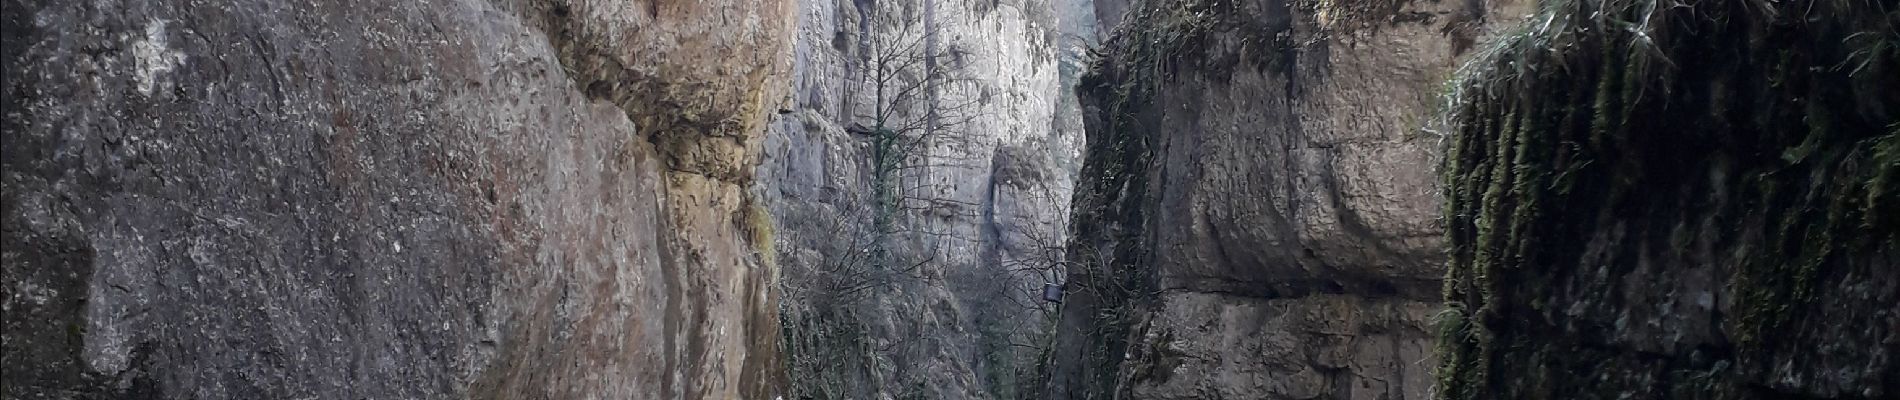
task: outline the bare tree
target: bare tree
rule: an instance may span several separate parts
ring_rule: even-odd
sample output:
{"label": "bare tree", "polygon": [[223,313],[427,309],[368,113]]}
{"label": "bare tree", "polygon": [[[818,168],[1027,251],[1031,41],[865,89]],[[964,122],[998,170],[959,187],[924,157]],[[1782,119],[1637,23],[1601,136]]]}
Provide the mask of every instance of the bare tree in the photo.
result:
{"label": "bare tree", "polygon": [[[946,132],[953,132],[979,115],[980,104],[976,98],[946,101],[942,93],[947,89],[971,83],[962,70],[968,54],[960,50],[941,46],[935,35],[936,27],[931,10],[934,2],[925,0],[922,18],[910,19],[900,14],[890,21],[896,30],[890,34],[869,34],[858,84],[860,91],[873,97],[871,107],[853,118],[868,121],[869,126],[854,122],[847,130],[869,140],[873,221],[872,262],[878,264],[889,264],[889,237],[904,230],[897,227],[898,219],[903,214],[934,210],[946,205],[936,199],[914,193],[928,193],[928,188],[909,181],[903,173],[908,170],[929,167],[928,148]],[[879,14],[865,18],[881,18]]]}
{"label": "bare tree", "polygon": [[[863,16],[854,65],[848,66],[847,131],[865,147],[864,169],[868,193],[837,205],[838,218],[827,221],[801,221],[805,232],[825,232],[832,241],[819,245],[813,259],[787,265],[787,294],[795,308],[784,315],[794,394],[821,399],[862,398],[880,390],[897,398],[924,397],[930,390],[915,376],[902,376],[911,365],[883,365],[927,358],[928,341],[943,340],[927,332],[907,332],[923,326],[914,320],[907,329],[900,322],[878,318],[879,296],[920,292],[892,288],[941,278],[942,270],[933,266],[943,254],[932,239],[954,234],[931,231],[929,222],[909,217],[964,212],[975,218],[981,205],[937,196],[930,180],[921,178],[939,163],[958,162],[929,152],[967,141],[958,135],[984,114],[980,86],[965,74],[972,55],[938,41],[933,0],[921,0],[921,12],[904,4],[859,5]],[[1008,287],[1010,301],[1035,299]],[[1037,246],[1056,249],[1053,240]]]}

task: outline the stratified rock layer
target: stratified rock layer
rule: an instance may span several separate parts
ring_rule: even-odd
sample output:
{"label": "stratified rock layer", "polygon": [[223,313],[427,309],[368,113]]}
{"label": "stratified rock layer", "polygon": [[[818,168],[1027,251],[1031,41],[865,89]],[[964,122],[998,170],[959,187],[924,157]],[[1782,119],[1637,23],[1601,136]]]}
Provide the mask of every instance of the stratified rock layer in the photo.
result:
{"label": "stratified rock layer", "polygon": [[1421,129],[1433,109],[1439,84],[1491,20],[1511,20],[1524,11],[1517,2],[1329,1],[1237,0],[1229,1],[1148,1],[1131,4],[1091,74],[1080,86],[1087,117],[1088,153],[1075,197],[1069,290],[1047,369],[1049,398],[1288,398],[1415,399],[1424,398],[1432,382],[1430,319],[1436,309],[1444,258],[1432,169],[1439,140]]}
{"label": "stratified rock layer", "polygon": [[1900,3],[1892,1],[1816,1],[1812,2],[1690,1],[1665,5],[1643,1],[1559,1],[1470,65],[1454,86],[1453,143],[1444,168],[1449,236],[1453,251],[1447,283],[1439,392],[1447,399],[1554,398],[1593,399],[1890,399],[1900,395],[1900,223],[1900,45]]}
{"label": "stratified rock layer", "polygon": [[790,1],[438,1],[408,2],[10,1],[0,15],[5,53],[3,195],[0,301],[5,306],[2,397],[27,399],[117,396],[176,398],[598,398],[687,399],[770,398],[778,376],[773,274],[748,241],[750,208],[744,195],[769,103],[784,91],[772,78],[785,74],[791,18]]}

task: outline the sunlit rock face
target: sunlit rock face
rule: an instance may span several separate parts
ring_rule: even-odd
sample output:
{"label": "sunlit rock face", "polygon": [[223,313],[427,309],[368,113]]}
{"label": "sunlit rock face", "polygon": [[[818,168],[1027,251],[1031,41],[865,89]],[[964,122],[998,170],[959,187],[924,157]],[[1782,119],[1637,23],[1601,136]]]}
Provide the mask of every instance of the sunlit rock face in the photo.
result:
{"label": "sunlit rock face", "polygon": [[790,1],[439,1],[409,2],[12,2],[0,12],[5,57],[3,215],[4,390],[5,398],[139,397],[180,398],[539,398],[765,399],[780,393],[773,267],[759,256],[746,193],[772,101],[783,97],[794,17]]}
{"label": "sunlit rock face", "polygon": [[1063,309],[1045,391],[1051,398],[1313,398],[1426,399],[1433,369],[1431,320],[1437,309],[1445,256],[1435,165],[1442,139],[1426,129],[1444,80],[1479,38],[1525,13],[1530,5],[1517,2],[1352,2],[1246,0],[1134,2],[1119,19],[1100,59],[1079,86],[1088,130],[1086,162],[1077,185],[1070,250],[1072,298]]}
{"label": "sunlit rock face", "polygon": [[[1072,98],[1061,89],[1066,70],[1072,80],[1084,37],[1059,34],[1075,16],[1087,17],[1087,2],[1030,0],[844,1],[821,0],[800,3],[790,94],[765,141],[763,162],[757,171],[758,194],[774,216],[776,255],[784,273],[790,377],[795,395],[816,398],[1017,398],[1046,340],[1049,305],[1038,298],[1041,287],[1058,276],[1073,171],[1079,163],[1080,120]],[[896,109],[884,125],[904,132],[902,159],[879,174],[877,127],[886,109]],[[879,206],[879,184],[891,188],[892,206]],[[903,71],[881,85],[879,69]],[[942,76],[933,86],[922,83],[931,75]]]}

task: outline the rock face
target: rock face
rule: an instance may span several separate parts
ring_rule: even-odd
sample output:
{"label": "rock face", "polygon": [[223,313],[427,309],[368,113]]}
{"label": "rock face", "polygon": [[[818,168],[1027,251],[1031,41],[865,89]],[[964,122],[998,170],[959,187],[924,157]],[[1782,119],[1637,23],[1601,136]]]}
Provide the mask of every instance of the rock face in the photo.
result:
{"label": "rock face", "polygon": [[1529,6],[1515,2],[1358,2],[1235,0],[1135,2],[1107,44],[1102,58],[1080,85],[1088,130],[1086,162],[1077,185],[1070,251],[1071,297],[1062,310],[1045,389],[1049,398],[1257,398],[1420,399],[1433,383],[1430,321],[1437,308],[1444,259],[1432,168],[1439,139],[1423,130],[1442,80],[1487,26],[1510,21]]}
{"label": "rock face", "polygon": [[1599,399],[1890,399],[1900,395],[1900,179],[1900,40],[1900,5],[1893,1],[1785,3],[1698,1],[1660,9],[1641,1],[1559,2],[1476,61],[1458,78],[1452,150],[1446,160],[1447,217],[1452,255],[1445,296],[1452,306],[1443,327],[1441,391],[1447,399],[1548,398]]}
{"label": "rock face", "polygon": [[[777,260],[785,267],[785,314],[792,397],[823,399],[930,398],[1014,398],[1045,343],[1049,305],[1039,300],[1039,289],[1057,275],[1072,176],[1079,162],[1080,116],[1059,111],[1063,101],[1058,3],[1039,0],[818,1],[800,3],[791,98],[766,138],[765,160],[758,170],[759,194],[775,217]],[[887,127],[897,150],[885,150],[880,134]],[[1086,10],[1088,5],[1068,0],[1061,10]]]}
{"label": "rock face", "polygon": [[92,397],[229,398],[545,398],[764,399],[778,393],[774,269],[754,252],[759,210],[745,195],[771,101],[782,97],[792,20],[790,1],[635,1],[199,2],[130,0],[95,2],[13,1],[0,10],[5,61],[3,193],[0,302],[5,308],[0,397],[26,399]]}

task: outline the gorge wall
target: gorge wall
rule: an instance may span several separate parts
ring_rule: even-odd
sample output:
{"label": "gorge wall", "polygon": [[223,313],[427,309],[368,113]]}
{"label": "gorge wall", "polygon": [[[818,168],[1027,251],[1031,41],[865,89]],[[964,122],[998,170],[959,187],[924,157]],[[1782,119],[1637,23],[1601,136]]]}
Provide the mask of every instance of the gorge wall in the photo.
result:
{"label": "gorge wall", "polygon": [[1446,399],[1545,398],[1600,399],[1887,399],[1900,393],[1900,210],[1900,54],[1900,1],[1743,2],[1691,1],[1664,8],[1651,1],[1556,1],[1522,30],[1486,50],[1454,83],[1453,143],[1444,168],[1451,257],[1439,387]]}
{"label": "gorge wall", "polygon": [[[1893,0],[1736,1],[1556,0],[494,0],[341,1],[0,0],[0,399],[148,398],[1083,399],[1469,399],[1516,398],[1879,399],[1900,396],[1900,277],[1900,91],[1900,3]],[[1060,304],[1040,298],[1052,282],[1067,291]]]}
{"label": "gorge wall", "polygon": [[1104,14],[1104,22],[1121,20],[1080,87],[1088,135],[1086,159],[1075,194],[1068,289],[1043,385],[1046,398],[1220,399],[1225,398],[1421,399],[1428,396],[1434,367],[1432,321],[1437,310],[1445,257],[1432,168],[1441,140],[1426,130],[1442,83],[1463,55],[1493,26],[1510,24],[1529,10],[1528,1],[1412,1],[1182,0],[1121,3],[1127,15]]}
{"label": "gorge wall", "polygon": [[1045,318],[1053,307],[1039,298],[1042,285],[1058,278],[1069,195],[1079,159],[1080,122],[1073,96],[1061,95],[1080,55],[1074,42],[1060,32],[1090,5],[1078,0],[863,1],[821,0],[800,2],[790,99],[772,126],[758,174],[758,193],[774,216],[777,262],[784,267],[786,342],[793,397],[823,399],[1018,398],[1047,339]]}
{"label": "gorge wall", "polygon": [[146,0],[76,2],[9,0],[0,11],[0,41],[5,53],[0,269],[0,305],[4,305],[0,390],[5,398],[544,398],[765,399],[780,392],[774,267],[755,251],[758,207],[746,196],[768,112],[783,95],[794,9],[790,1],[441,0],[393,2],[197,2]]}

